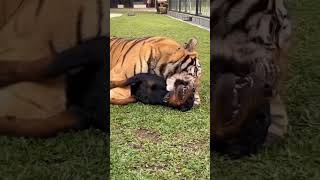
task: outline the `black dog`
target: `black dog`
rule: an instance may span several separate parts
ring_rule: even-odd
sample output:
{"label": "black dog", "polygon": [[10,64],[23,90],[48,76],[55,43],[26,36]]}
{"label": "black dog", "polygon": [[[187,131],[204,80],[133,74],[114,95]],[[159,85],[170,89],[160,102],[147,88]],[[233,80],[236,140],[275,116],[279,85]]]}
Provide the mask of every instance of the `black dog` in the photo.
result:
{"label": "black dog", "polygon": [[108,37],[104,37],[102,38],[90,40],[82,45],[77,46],[59,54],[56,58],[53,64],[49,65],[46,77],[53,77],[63,73],[66,73],[66,95],[67,103],[66,105],[67,109],[71,111],[79,117],[79,122],[75,127],[75,129],[83,129],[91,126],[105,131],[109,131],[107,119],[109,106],[108,99],[107,83],[105,61],[109,53],[107,53],[107,47]]}
{"label": "black dog", "polygon": [[166,81],[161,77],[154,74],[146,73],[140,73],[126,80],[122,81],[110,81],[110,88],[130,86],[131,88],[131,92],[132,96],[130,98],[123,100],[111,100],[111,104],[117,104],[121,105],[130,103],[138,101],[147,104],[168,106],[177,109],[181,111],[185,111],[190,110],[193,106],[194,99],[194,95],[195,89],[194,91],[193,85],[188,82],[178,79],[174,82],[174,90],[171,92],[167,91],[166,87],[167,87]]}

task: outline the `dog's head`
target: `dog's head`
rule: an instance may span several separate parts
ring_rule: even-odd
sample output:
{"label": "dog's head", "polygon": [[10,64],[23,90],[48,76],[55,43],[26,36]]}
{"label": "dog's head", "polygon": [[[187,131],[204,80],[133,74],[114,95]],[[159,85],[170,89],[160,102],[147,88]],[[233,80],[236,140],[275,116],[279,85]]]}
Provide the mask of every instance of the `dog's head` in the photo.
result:
{"label": "dog's head", "polygon": [[271,88],[266,86],[253,74],[244,77],[240,77],[233,74],[222,74],[218,79],[213,90],[213,116],[211,117],[212,127],[212,149],[218,151],[236,156],[240,156],[255,153],[258,147],[263,144],[270,124],[270,112],[268,98],[270,95]]}
{"label": "dog's head", "polygon": [[164,100],[170,107],[178,109],[182,111],[186,111],[191,109],[192,108],[194,103],[195,85],[195,79],[193,76],[186,74],[188,73],[183,72],[183,73],[173,75],[173,76],[167,79],[167,89],[169,92],[165,98]]}

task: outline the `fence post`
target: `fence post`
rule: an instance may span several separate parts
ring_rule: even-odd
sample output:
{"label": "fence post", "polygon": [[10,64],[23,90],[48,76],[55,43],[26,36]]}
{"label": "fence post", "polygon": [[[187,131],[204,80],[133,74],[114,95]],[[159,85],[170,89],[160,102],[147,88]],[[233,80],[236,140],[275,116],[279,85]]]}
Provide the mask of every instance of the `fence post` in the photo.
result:
{"label": "fence post", "polygon": [[198,15],[199,6],[198,8],[199,5],[199,0],[196,0],[196,13],[197,17]]}

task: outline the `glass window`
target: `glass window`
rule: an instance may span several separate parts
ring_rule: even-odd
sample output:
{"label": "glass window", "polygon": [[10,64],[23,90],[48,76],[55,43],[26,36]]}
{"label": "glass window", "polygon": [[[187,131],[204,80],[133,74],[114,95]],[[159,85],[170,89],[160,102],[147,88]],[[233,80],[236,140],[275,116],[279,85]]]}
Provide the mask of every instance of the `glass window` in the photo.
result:
{"label": "glass window", "polygon": [[206,16],[210,17],[210,0],[199,0],[199,15]]}
{"label": "glass window", "polygon": [[183,13],[187,13],[197,15],[210,17],[210,0],[169,0],[169,9],[174,11],[178,11]]}
{"label": "glass window", "polygon": [[169,6],[170,10],[177,11],[179,11],[179,0],[169,0]]}
{"label": "glass window", "polygon": [[185,8],[187,13],[194,14],[196,14],[196,0],[186,0]]}

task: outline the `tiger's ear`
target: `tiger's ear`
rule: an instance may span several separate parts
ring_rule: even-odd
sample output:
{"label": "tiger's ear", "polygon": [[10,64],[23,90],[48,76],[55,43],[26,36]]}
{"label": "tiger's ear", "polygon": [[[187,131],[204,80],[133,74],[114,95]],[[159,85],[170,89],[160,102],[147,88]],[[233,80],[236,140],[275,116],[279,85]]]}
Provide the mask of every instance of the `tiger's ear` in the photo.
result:
{"label": "tiger's ear", "polygon": [[188,43],[185,44],[184,48],[190,52],[196,51],[195,50],[195,49],[198,43],[198,40],[194,37],[190,39]]}

